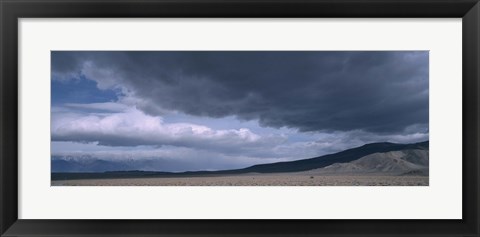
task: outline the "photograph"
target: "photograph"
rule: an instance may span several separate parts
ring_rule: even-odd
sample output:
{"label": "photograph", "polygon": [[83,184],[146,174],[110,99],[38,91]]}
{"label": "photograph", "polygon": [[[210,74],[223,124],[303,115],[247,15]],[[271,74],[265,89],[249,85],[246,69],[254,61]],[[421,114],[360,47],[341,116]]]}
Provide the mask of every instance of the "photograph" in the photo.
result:
{"label": "photograph", "polygon": [[429,186],[429,51],[233,51],[51,51],[50,163],[51,186]]}

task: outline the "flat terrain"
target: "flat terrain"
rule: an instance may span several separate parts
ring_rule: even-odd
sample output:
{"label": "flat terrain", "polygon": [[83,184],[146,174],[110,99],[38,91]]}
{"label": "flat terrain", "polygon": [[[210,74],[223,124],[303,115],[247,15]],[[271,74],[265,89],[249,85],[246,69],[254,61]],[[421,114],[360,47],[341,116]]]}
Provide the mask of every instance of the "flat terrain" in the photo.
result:
{"label": "flat terrain", "polygon": [[182,177],[141,178],[115,179],[88,179],[66,180],[53,180],[51,186],[429,186],[429,176],[400,176],[367,174],[359,175],[351,175],[345,174],[341,175],[308,175],[300,172],[298,173],[268,174],[255,174],[233,175],[226,176]]}

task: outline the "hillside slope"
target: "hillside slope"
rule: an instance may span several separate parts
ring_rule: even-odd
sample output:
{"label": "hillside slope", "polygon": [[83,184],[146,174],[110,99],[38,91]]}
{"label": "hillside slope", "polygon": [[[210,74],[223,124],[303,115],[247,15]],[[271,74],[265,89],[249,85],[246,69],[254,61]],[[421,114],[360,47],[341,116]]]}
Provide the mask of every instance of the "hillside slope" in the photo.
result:
{"label": "hillside slope", "polygon": [[429,151],[422,149],[410,149],[408,150],[395,151],[380,153],[376,153],[365,156],[357,160],[347,163],[336,163],[323,168],[316,169],[305,172],[305,174],[317,175],[326,174],[367,174],[376,173],[396,175],[404,175],[408,174],[423,175],[428,175]]}
{"label": "hillside slope", "polygon": [[[322,168],[337,163],[346,163],[354,161],[371,154],[395,151],[410,150],[414,149],[419,150],[428,150],[429,146],[429,141],[419,143],[409,144],[381,143],[374,143],[336,153],[313,158],[294,161],[255,165],[244,169],[236,170],[234,172],[256,172],[261,173],[292,172],[296,172]],[[411,159],[415,159],[413,156]]]}

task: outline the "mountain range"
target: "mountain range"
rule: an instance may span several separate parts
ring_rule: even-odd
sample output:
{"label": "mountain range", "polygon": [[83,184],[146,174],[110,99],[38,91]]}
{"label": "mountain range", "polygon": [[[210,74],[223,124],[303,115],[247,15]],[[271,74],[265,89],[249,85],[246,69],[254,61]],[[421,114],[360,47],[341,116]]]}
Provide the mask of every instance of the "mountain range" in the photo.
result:
{"label": "mountain range", "polygon": [[[428,175],[429,159],[429,141],[410,144],[400,144],[384,142],[382,143],[373,143],[335,153],[313,158],[284,162],[261,164],[239,169],[212,171],[163,172],[134,170],[128,170],[128,166],[115,164],[111,162],[100,160],[90,160],[87,164],[74,160],[52,159],[52,180],[96,178],[125,178],[148,177],[178,177],[232,175],[251,173],[294,173],[332,175],[347,174],[377,174],[400,175]],[[90,172],[81,172],[83,166],[91,167]],[[102,171],[102,169],[112,169],[112,171]]]}

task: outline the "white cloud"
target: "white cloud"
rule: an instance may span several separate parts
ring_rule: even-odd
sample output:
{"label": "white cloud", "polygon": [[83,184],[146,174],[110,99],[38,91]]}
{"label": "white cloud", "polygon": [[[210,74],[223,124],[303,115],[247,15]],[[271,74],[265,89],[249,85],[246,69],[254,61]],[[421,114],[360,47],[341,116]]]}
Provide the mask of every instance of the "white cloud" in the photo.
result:
{"label": "white cloud", "polygon": [[[169,145],[183,147],[191,147],[206,150],[212,149],[221,151],[225,153],[237,153],[241,152],[245,153],[254,152],[255,148],[264,147],[271,147],[279,144],[285,141],[285,137],[272,135],[264,136],[258,135],[247,128],[229,129],[222,129],[216,130],[206,126],[190,123],[165,123],[161,117],[148,115],[134,108],[129,108],[122,112],[102,114],[95,114],[63,113],[53,114],[52,125],[52,141],[59,141],[88,142],[97,142],[101,145],[112,146],[141,146],[139,145],[160,146]],[[95,104],[82,106],[78,105],[76,107],[88,108],[99,107],[103,108],[104,105]]]}

